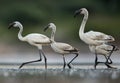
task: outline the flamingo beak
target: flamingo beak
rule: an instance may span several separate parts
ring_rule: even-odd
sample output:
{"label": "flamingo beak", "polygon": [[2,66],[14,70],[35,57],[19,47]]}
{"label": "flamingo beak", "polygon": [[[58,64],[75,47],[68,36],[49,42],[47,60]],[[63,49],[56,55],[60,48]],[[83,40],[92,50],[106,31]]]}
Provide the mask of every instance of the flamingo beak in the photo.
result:
{"label": "flamingo beak", "polygon": [[48,29],[50,25],[48,24],[46,27],[45,25],[44,32]]}
{"label": "flamingo beak", "polygon": [[77,10],[76,10],[74,14],[74,18],[78,15],[80,14],[81,10],[81,9]]}
{"label": "flamingo beak", "polygon": [[9,29],[14,26],[15,23],[10,23],[8,29]]}

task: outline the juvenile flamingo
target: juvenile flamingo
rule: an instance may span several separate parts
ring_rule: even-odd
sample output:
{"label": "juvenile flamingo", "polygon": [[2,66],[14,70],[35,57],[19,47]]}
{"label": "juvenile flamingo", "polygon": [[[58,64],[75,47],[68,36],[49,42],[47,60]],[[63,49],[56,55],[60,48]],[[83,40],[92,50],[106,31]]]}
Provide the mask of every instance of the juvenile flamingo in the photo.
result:
{"label": "juvenile flamingo", "polygon": [[19,68],[21,68],[25,65],[30,63],[42,61],[42,55],[43,55],[45,62],[45,69],[47,69],[47,59],[43,51],[42,50],[42,45],[47,45],[51,43],[51,40],[46,36],[42,34],[34,33],[29,34],[23,37],[22,35],[23,29],[23,27],[21,23],[17,21],[14,22],[9,25],[9,29],[12,27],[19,28],[20,29],[18,33],[18,38],[20,41],[24,41],[29,43],[30,45],[35,46],[37,47],[39,51],[40,59],[36,60],[23,63],[22,64]]}
{"label": "juvenile flamingo", "polygon": [[56,30],[56,27],[54,23],[49,23],[44,30],[45,32],[48,28],[52,29],[51,38],[52,43],[51,44],[52,49],[56,52],[63,55],[63,59],[64,63],[63,68],[64,70],[66,66],[65,55],[66,54],[75,54],[75,57],[66,65],[70,68],[72,68],[70,64],[71,64],[74,59],[78,57],[79,53],[78,49],[66,43],[56,42],[54,39],[55,34]]}
{"label": "juvenile flamingo", "polygon": [[[75,17],[80,14],[83,14],[84,16],[84,17],[81,24],[79,31],[79,36],[82,41],[89,45],[90,48],[92,48],[94,47],[94,51],[96,51],[93,53],[97,54],[98,53],[94,53],[98,51],[97,50],[96,46],[98,46],[98,47],[105,44],[109,42],[111,42],[115,41],[114,37],[113,37],[110,35],[105,34],[101,32],[93,31],[84,32],[85,26],[88,19],[88,16],[89,14],[86,8],[82,8],[80,9],[75,11],[74,17]],[[97,64],[96,59],[97,59],[97,55],[96,54],[95,63],[96,64]],[[91,49],[89,50],[93,51]]]}
{"label": "juvenile flamingo", "polygon": [[79,35],[80,39],[86,43],[86,44],[91,45],[96,45],[94,46],[100,45],[107,42],[113,42],[115,40],[114,37],[110,36],[112,35],[107,35],[101,32],[93,31],[84,32],[85,26],[88,19],[88,12],[86,8],[82,8],[76,11],[75,12],[74,17],[75,17],[79,14],[83,14],[84,16],[84,17],[81,24],[79,31]]}

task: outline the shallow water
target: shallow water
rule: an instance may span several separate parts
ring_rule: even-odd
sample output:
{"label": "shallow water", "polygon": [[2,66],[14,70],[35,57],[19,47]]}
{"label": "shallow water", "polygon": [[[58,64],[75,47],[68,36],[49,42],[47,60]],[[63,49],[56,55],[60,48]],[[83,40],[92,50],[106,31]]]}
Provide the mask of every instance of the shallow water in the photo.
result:
{"label": "shallow water", "polygon": [[58,65],[52,65],[48,66],[48,68],[49,69],[45,70],[43,65],[28,65],[22,68],[23,69],[18,69],[19,65],[11,65],[13,66],[9,65],[10,66],[6,65],[1,65],[0,68],[0,83],[103,83],[101,82],[106,83],[119,83],[120,81],[120,71],[119,67],[118,69],[107,69],[102,65],[99,66],[98,69],[94,69],[92,65],[87,65],[85,66],[75,65],[76,66],[72,69],[68,69],[67,67],[64,71],[62,68],[62,65],[56,66]]}
{"label": "shallow water", "polygon": [[[118,53],[113,55],[112,58],[113,62],[112,66],[119,68],[117,69],[106,69],[106,66],[101,64],[99,64],[96,70],[95,70],[93,66],[94,64],[94,56],[91,54],[81,54],[73,63],[73,69],[70,69],[66,68],[63,72],[62,65],[63,67],[63,63],[62,56],[55,54],[47,54],[48,62],[48,68],[46,71],[44,65],[44,60],[41,62],[30,64],[25,66],[21,69],[18,69],[22,62],[24,62],[38,59],[39,58],[38,54],[34,54],[30,53],[31,54],[26,53],[28,54],[15,54],[3,55],[3,53],[0,57],[0,83],[103,83],[119,83],[120,81],[120,65],[119,55]],[[66,60],[67,62],[74,56],[70,55],[72,56],[65,57],[67,58]],[[104,60],[104,57],[99,57],[103,59],[100,60]]]}

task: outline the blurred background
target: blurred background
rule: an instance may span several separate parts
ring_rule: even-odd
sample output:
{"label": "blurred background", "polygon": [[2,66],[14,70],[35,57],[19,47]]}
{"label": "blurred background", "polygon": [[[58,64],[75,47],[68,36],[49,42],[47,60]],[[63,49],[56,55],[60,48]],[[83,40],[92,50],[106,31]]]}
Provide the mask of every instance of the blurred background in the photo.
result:
{"label": "blurred background", "polygon": [[[116,83],[120,81],[120,71],[118,70],[105,70],[103,69],[107,66],[102,67],[100,65],[101,70],[91,70],[89,69],[93,69],[94,60],[94,56],[93,55],[89,50],[88,46],[83,42],[80,39],[78,34],[79,28],[80,25],[84,15],[80,15],[75,18],[73,17],[75,10],[79,9],[84,7],[88,9],[89,13],[89,18],[86,25],[85,31],[93,30],[103,32],[114,36],[116,40],[116,41],[113,43],[119,47],[120,35],[120,0],[0,0],[0,83],[32,83],[34,82],[39,83],[37,82],[46,83],[80,83],[100,83],[104,81],[104,83]],[[18,70],[18,69],[19,65],[23,62],[39,59],[38,49],[36,47],[32,46],[25,42],[21,42],[18,38],[17,36],[19,29],[17,28],[13,28],[9,30],[8,29],[9,24],[15,21],[20,21],[23,25],[24,28],[23,35],[24,36],[30,33],[39,33],[44,34],[50,37],[51,29],[46,32],[43,31],[44,26],[51,22],[55,23],[57,27],[57,31],[55,36],[55,40],[68,43],[75,47],[76,47],[81,50],[80,51],[79,58],[75,59],[73,63],[74,67],[77,67],[81,70],[67,70],[64,72],[62,72],[62,66],[58,67],[58,64],[63,64],[62,56],[61,56],[53,51],[49,46],[44,47],[43,49],[45,52],[46,56],[48,60],[48,67],[54,68],[58,68],[58,70],[54,69],[49,71],[46,76],[46,71],[44,71],[44,65],[43,67],[44,60],[36,65],[36,64],[31,65],[23,67],[24,68],[29,69],[27,70]],[[111,57],[113,61],[113,65],[116,66],[115,64],[116,63],[120,70],[119,62],[120,64],[120,51],[118,51],[113,53],[112,57]],[[71,60],[73,56],[66,56],[66,60],[67,62]],[[57,64],[57,66],[52,66],[49,64]],[[99,59],[104,60],[104,56]],[[85,65],[85,63],[90,64],[90,67],[89,65]],[[76,62],[79,65],[75,65]],[[17,70],[14,70],[14,68],[17,69]],[[17,62],[17,67],[16,65]],[[41,70],[39,69],[42,68]]]}
{"label": "blurred background", "polygon": [[[8,30],[9,23],[13,22],[14,21],[20,21],[23,25],[24,28],[23,35],[24,36],[30,33],[38,33],[45,34],[50,37],[50,35],[51,31],[49,30],[46,32],[43,31],[44,26],[51,22],[55,23],[57,27],[57,32],[55,36],[55,40],[68,43],[80,49],[81,55],[80,59],[81,57],[82,59],[82,55],[87,55],[91,54],[86,44],[82,42],[79,38],[78,31],[79,31],[79,27],[81,23],[83,16],[81,15],[76,18],[73,17],[75,10],[76,10],[83,7],[87,8],[89,12],[89,19],[88,19],[85,31],[93,30],[103,32],[107,34],[113,35],[116,39],[115,44],[119,46],[120,34],[120,7],[120,0],[0,0],[0,62],[14,62],[14,61],[22,63],[21,59],[22,60],[27,61],[35,59],[39,58],[38,57],[38,53],[37,48],[32,46],[27,43],[19,41],[17,37],[18,29],[15,28]],[[53,60],[49,55],[55,54],[56,55],[49,46],[44,48],[44,50],[46,54],[50,59],[49,60],[53,61]],[[92,57],[90,61],[94,61],[93,58],[95,56],[89,56]],[[55,56],[55,58],[59,57],[60,58],[62,56]],[[81,61],[78,58],[77,61]],[[63,58],[59,59],[62,60],[62,59]]]}

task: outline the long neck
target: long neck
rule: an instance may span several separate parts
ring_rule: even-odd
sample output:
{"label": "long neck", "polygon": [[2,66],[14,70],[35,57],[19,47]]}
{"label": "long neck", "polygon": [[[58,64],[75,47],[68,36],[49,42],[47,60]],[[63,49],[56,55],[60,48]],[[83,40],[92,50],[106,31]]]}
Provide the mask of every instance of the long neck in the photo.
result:
{"label": "long neck", "polygon": [[82,36],[84,33],[85,25],[87,21],[88,17],[88,13],[87,11],[84,15],[84,17],[81,24],[79,31],[79,35]]}
{"label": "long neck", "polygon": [[52,27],[51,39],[54,43],[54,38],[56,30],[56,28],[53,29]]}
{"label": "long neck", "polygon": [[20,31],[19,29],[18,36],[19,40],[24,41],[24,39],[22,35],[23,30],[23,26],[21,25],[19,25]]}

